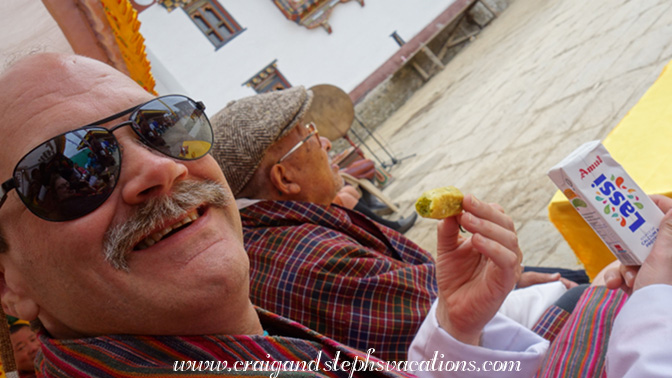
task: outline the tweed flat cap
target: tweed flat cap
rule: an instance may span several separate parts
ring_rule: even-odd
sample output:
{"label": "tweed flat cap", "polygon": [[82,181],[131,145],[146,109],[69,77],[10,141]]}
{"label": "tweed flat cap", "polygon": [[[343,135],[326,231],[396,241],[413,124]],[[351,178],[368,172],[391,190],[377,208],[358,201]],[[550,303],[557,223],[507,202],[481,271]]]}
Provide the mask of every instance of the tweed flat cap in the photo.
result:
{"label": "tweed flat cap", "polygon": [[230,103],[211,118],[211,122],[214,130],[215,138],[211,153],[222,169],[234,196],[238,195],[252,177],[269,148],[277,141],[286,135],[296,126],[310,106],[314,94],[302,86],[248,97]]}

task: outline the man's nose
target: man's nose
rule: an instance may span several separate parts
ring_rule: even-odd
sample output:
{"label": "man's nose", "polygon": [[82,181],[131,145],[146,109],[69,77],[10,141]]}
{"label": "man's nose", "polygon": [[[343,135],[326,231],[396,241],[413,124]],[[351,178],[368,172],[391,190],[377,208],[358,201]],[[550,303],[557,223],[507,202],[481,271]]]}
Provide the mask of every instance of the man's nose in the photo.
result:
{"label": "man's nose", "polygon": [[134,141],[125,145],[122,155],[122,163],[121,174],[123,182],[122,197],[125,202],[132,205],[143,203],[152,197],[168,194],[175,183],[185,178],[188,174],[188,169],[182,161],[171,158]]}
{"label": "man's nose", "polygon": [[29,343],[28,346],[29,350],[29,354],[32,356],[34,356],[40,348],[40,341],[36,339],[35,341]]}
{"label": "man's nose", "polygon": [[319,136],[322,147],[323,148],[328,152],[331,150],[332,146],[332,145],[329,139],[325,137]]}

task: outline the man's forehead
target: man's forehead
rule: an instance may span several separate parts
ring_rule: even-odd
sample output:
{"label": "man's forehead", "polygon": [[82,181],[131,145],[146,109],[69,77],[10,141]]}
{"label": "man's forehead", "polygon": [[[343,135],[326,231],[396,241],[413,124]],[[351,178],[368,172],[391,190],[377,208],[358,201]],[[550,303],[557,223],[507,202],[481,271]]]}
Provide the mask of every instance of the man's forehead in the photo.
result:
{"label": "man's forehead", "polygon": [[[139,96],[143,100],[152,97],[129,78],[106,64],[84,57],[50,54],[27,58],[19,62],[0,77],[0,116],[4,120],[8,118],[29,119],[37,114],[53,111],[58,112],[70,110],[69,118],[76,122],[78,114],[87,111],[95,115],[97,111],[107,112],[109,107],[117,107],[135,104]],[[86,123],[96,121],[92,119],[80,121]]]}
{"label": "man's forehead", "polygon": [[[85,125],[142,102],[152,97],[130,79],[106,65],[86,58],[49,54],[39,57],[31,57],[19,62],[0,77],[0,133],[6,141],[14,146],[10,151],[0,152],[3,161],[13,164],[31,148],[45,140],[58,134]],[[8,168],[3,165],[0,170],[5,176]],[[9,153],[21,156],[5,156]]]}

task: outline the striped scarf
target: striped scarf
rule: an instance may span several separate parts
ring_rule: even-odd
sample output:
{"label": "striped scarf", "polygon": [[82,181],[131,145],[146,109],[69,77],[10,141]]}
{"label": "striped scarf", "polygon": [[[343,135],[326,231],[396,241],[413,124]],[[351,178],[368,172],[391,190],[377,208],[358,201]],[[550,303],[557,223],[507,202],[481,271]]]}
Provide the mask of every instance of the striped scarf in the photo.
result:
{"label": "striped scarf", "polygon": [[[81,339],[55,340],[41,332],[42,349],[37,358],[39,377],[154,377],[187,376],[193,377],[228,376],[271,377],[274,372],[281,372],[280,377],[305,376],[332,377],[349,377],[351,372],[339,370],[342,362],[360,361],[359,366],[363,367],[366,361],[377,363],[377,359],[338,343],[297,323],[266,311],[257,309],[262,325],[271,336],[245,335],[232,336],[226,335],[200,336],[151,336],[113,335]],[[409,376],[402,372],[391,372],[359,371],[354,373],[353,377],[367,377],[386,376],[390,377]],[[246,371],[241,371],[246,361],[250,362]],[[338,361],[339,371],[333,368],[334,361]]]}
{"label": "striped scarf", "polygon": [[[627,299],[627,295],[620,290],[610,290],[599,286],[589,288],[584,292],[571,315],[566,317],[566,321],[555,337],[541,366],[538,378],[595,378],[606,377],[605,368],[605,359],[608,342],[615,318]],[[557,330],[558,321],[555,326],[545,327],[551,333]],[[553,306],[548,310],[549,314],[558,308]],[[537,333],[543,333],[536,329]]]}

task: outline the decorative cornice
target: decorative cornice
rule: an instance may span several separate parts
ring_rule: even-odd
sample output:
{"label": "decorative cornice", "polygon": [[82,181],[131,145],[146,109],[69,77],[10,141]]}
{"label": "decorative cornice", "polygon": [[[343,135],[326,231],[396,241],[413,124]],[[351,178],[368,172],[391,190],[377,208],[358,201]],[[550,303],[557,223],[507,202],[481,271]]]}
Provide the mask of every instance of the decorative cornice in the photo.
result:
{"label": "decorative cornice", "polygon": [[151,72],[151,66],[146,54],[144,40],[144,38],[139,31],[140,23],[137,18],[137,11],[134,9],[129,0],[100,0],[103,5],[105,15],[110,26],[116,38],[116,42],[131,77],[148,92],[156,94],[154,90],[155,85],[155,81]]}
{"label": "decorative cornice", "polygon": [[242,84],[244,86],[250,87],[259,93],[275,90],[282,88],[290,88],[291,84],[287,80],[277,68],[277,60],[273,60],[273,61],[257,73],[251,78]]}
{"label": "decorative cornice", "polygon": [[[319,27],[323,27],[331,35],[332,29],[328,21],[334,7],[340,3],[344,3],[352,0],[272,0],[275,4],[282,12],[286,18],[309,29]],[[364,0],[355,0],[363,7],[364,5]]]}
{"label": "decorative cornice", "polygon": [[254,76],[242,84],[244,86],[251,87],[253,88],[257,86],[264,80],[277,71],[277,59],[276,59],[254,75]]}
{"label": "decorative cornice", "polygon": [[159,4],[166,8],[169,11],[167,12],[171,12],[175,9],[179,7],[183,7],[192,1],[190,0],[158,0]]}

